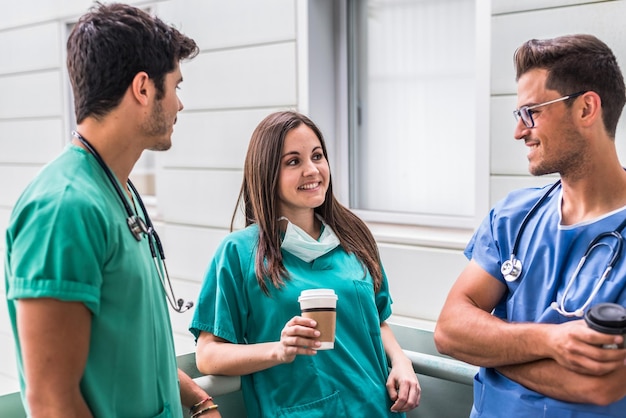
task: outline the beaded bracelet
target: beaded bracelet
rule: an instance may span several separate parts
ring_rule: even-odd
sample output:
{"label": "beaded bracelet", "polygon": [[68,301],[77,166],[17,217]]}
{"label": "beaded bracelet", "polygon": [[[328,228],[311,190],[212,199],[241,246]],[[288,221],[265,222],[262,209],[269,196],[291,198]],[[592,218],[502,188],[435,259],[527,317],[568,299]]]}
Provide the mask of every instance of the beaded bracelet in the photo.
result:
{"label": "beaded bracelet", "polygon": [[203,404],[209,401],[211,401],[214,399],[210,396],[207,396],[209,397],[203,399],[190,407],[189,412],[190,416],[194,414],[196,409]]}
{"label": "beaded bracelet", "polygon": [[205,412],[218,408],[218,405],[216,404],[209,406],[194,413],[190,418],[195,418],[201,415]]}

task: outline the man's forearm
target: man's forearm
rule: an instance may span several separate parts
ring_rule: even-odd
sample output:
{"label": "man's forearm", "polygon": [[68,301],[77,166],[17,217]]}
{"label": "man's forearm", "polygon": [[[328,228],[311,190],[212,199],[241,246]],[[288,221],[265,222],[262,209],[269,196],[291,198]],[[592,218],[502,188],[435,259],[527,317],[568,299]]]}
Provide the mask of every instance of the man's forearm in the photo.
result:
{"label": "man's forearm", "polygon": [[605,405],[616,401],[626,396],[626,366],[602,376],[587,375],[574,372],[559,365],[555,360],[546,359],[528,363],[498,367],[496,370],[508,378],[540,394],[566,402]]}

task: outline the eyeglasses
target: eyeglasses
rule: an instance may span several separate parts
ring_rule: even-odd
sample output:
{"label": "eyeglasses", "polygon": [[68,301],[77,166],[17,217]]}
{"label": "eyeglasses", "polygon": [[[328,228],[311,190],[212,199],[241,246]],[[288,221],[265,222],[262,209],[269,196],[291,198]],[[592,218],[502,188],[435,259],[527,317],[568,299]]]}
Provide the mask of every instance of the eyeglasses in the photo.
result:
{"label": "eyeglasses", "polygon": [[575,98],[587,92],[588,91],[581,91],[576,93],[564,96],[553,100],[538,104],[530,106],[523,106],[513,111],[514,116],[517,122],[521,119],[524,124],[527,128],[533,128],[535,124],[532,114],[534,113],[533,109],[551,104],[562,101]]}

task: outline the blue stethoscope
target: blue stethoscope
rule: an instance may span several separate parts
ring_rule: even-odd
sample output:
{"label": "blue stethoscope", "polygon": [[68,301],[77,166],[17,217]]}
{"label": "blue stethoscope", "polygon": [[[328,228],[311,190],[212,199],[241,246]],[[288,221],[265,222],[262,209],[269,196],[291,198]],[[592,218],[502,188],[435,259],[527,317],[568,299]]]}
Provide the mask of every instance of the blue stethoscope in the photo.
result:
{"label": "blue stethoscope", "polygon": [[176,299],[167,269],[163,247],[160,239],[154,227],[143,202],[137,190],[131,181],[127,179],[127,184],[136,198],[138,203],[145,218],[145,221],[133,212],[118,183],[113,174],[100,155],[90,143],[77,131],[73,131],[72,135],[80,141],[89,151],[94,157],[107,176],[124,206],[127,216],[127,224],[131,233],[137,241],[141,241],[144,235],[148,237],[149,248],[160,280],[164,289],[167,299],[172,308],[177,312],[182,313],[193,307],[193,302],[190,301],[186,302],[182,299]]}
{"label": "blue stethoscope", "polygon": [[[601,233],[592,240],[589,245],[566,286],[561,298],[560,302],[554,301],[550,307],[562,315],[568,317],[582,317],[584,313],[606,280],[608,276],[619,259],[621,255],[623,244],[623,238],[620,232],[626,227],[626,219],[613,231]],[[600,279],[593,289],[590,295],[582,306],[573,311],[568,311],[565,307],[565,302],[569,292],[579,273],[586,261],[596,248],[606,246],[610,248],[612,253],[609,259],[605,269]],[[524,218],[515,239],[510,259],[502,263],[501,271],[506,281],[513,282],[517,280],[520,276],[522,271],[522,263],[516,256],[519,247],[521,235],[525,229],[530,218],[536,213],[538,209],[551,194],[553,190],[559,186],[561,182],[558,179],[548,190],[533,206]],[[610,245],[605,238],[614,239],[614,244]]]}

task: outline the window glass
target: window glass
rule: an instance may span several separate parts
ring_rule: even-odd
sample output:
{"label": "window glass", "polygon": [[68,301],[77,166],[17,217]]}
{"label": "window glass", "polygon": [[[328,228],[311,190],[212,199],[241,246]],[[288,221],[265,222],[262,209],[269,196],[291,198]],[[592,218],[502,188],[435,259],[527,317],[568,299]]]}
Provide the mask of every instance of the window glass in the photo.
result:
{"label": "window glass", "polygon": [[355,0],[349,2],[350,100],[350,203],[352,208],[364,211],[367,219],[387,216],[391,213],[425,216],[472,217],[475,209],[475,67],[475,0]]}

